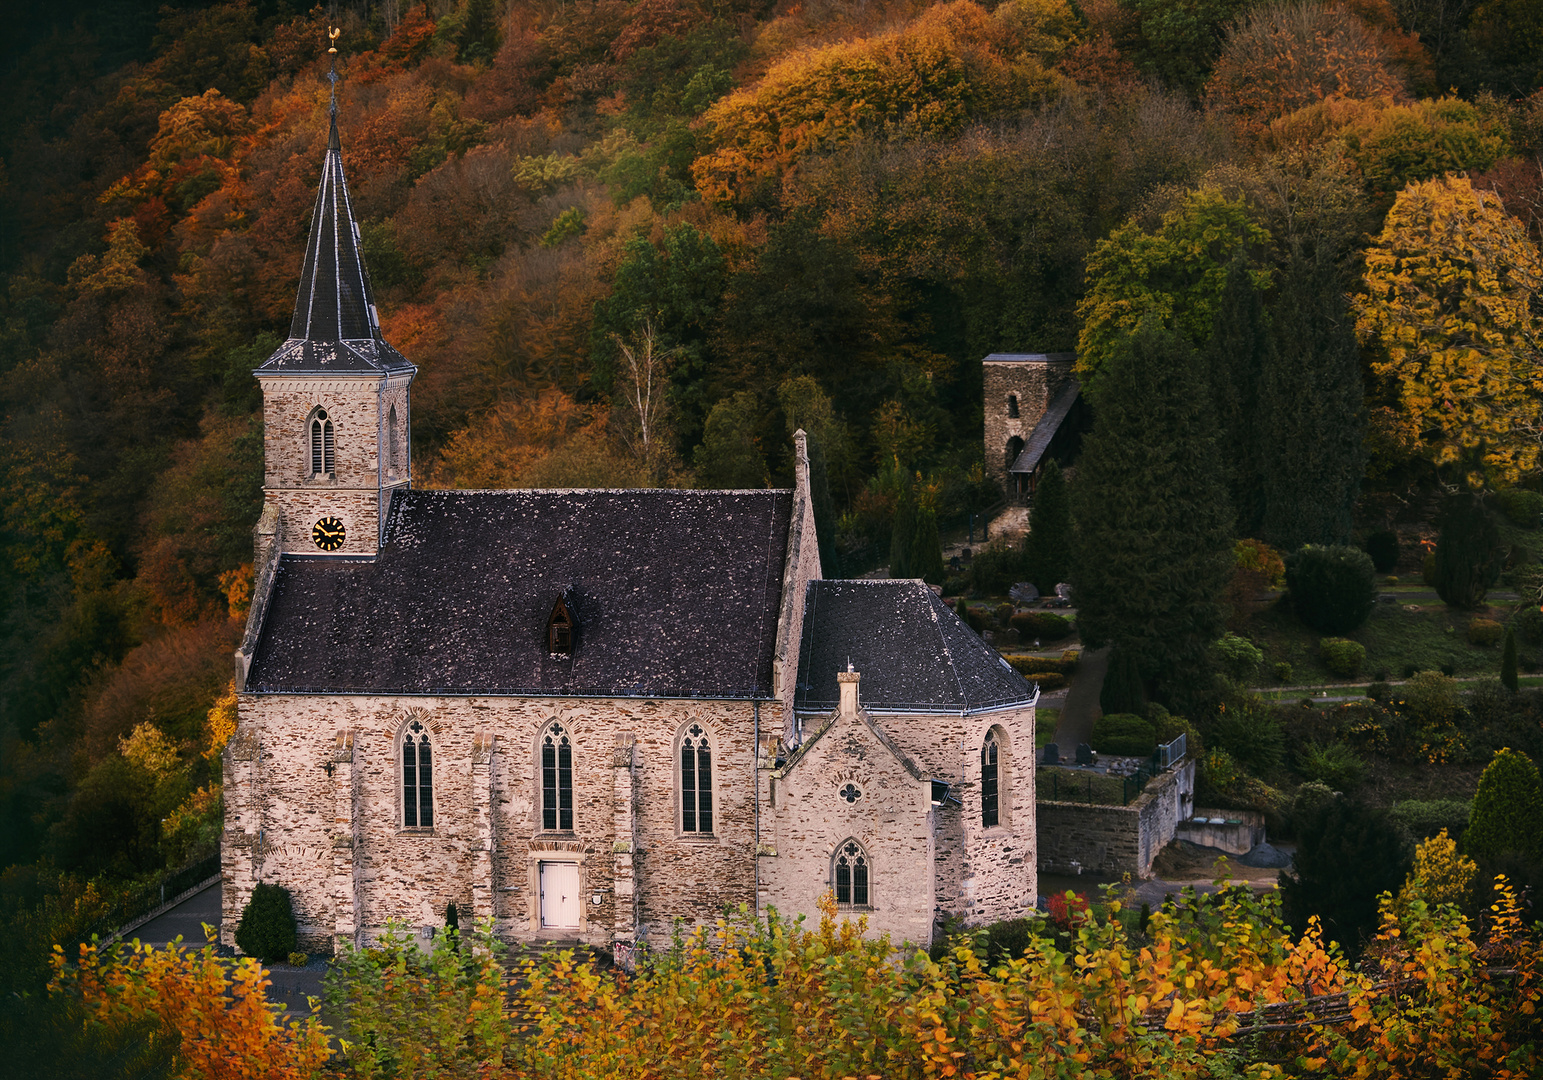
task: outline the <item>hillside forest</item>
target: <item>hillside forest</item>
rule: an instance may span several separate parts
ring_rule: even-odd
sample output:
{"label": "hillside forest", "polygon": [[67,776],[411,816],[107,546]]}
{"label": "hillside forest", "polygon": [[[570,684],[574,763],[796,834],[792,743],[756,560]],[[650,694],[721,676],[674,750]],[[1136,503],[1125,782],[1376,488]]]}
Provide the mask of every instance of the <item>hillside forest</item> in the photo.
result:
{"label": "hillside forest", "polygon": [[[1538,483],[1543,199],[1543,2],[1522,0],[385,0],[310,7],[284,0],[220,3],[69,0],[20,13],[6,42],[0,131],[0,856],[6,912],[93,913],[116,882],[131,881],[208,849],[220,831],[219,753],[235,722],[229,670],[251,590],[251,529],[261,507],[261,401],[251,372],[285,336],[325,145],[333,63],[345,165],[387,339],[418,365],[411,432],[419,486],[787,486],[793,429],[810,432],[825,490],[821,541],[828,567],[879,566],[920,513],[948,524],[1001,499],[983,473],[980,358],[994,351],[1073,351],[1101,426],[1134,438],[1100,444],[1073,487],[1154,461],[1177,426],[1204,433],[1191,463],[1227,462],[1203,478],[1179,461],[1168,479],[1212,507],[1185,526],[1205,535],[1175,578],[1215,576],[1214,553],[1250,537],[1281,551],[1357,538],[1366,501],[1527,488]],[[1155,629],[1174,663],[1204,664],[1221,609]],[[1186,710],[1133,639],[1121,645],[1148,693]]]}

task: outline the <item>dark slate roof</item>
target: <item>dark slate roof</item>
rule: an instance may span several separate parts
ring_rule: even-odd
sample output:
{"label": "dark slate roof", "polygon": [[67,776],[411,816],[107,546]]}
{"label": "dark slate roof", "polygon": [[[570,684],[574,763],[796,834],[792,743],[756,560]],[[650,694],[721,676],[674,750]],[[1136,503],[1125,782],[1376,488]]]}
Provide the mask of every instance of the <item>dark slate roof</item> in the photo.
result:
{"label": "dark slate roof", "polygon": [[412,365],[381,338],[373,294],[360,248],[360,234],[353,215],[342,162],[340,142],[334,112],[288,340],[260,367],[259,372],[326,373],[371,372],[411,369]]}
{"label": "dark slate roof", "polygon": [[1080,383],[1072,377],[1058,392],[1032,431],[1022,451],[1009,469],[1014,473],[1032,473],[1037,466],[1080,395]]}
{"label": "dark slate roof", "polygon": [[1026,703],[1034,699],[1034,688],[963,622],[920,580],[823,580],[808,583],[795,705],[797,711],[824,711],[838,707],[839,695],[836,674],[850,664],[862,675],[859,696],[864,708],[881,711],[967,712]]}
{"label": "dark slate roof", "polygon": [[[507,693],[545,696],[768,697],[792,498],[786,491],[524,490],[520,491],[427,491],[398,494],[390,507],[385,543],[374,560],[284,556],[245,687],[252,692]],[[546,649],[546,624],[555,600],[570,588],[578,621],[572,656],[552,656]]]}
{"label": "dark slate roof", "polygon": [[984,358],[983,363],[1044,363],[1049,362],[1070,363],[1075,361],[1076,356],[1075,352],[1060,352],[1056,353],[993,353]]}

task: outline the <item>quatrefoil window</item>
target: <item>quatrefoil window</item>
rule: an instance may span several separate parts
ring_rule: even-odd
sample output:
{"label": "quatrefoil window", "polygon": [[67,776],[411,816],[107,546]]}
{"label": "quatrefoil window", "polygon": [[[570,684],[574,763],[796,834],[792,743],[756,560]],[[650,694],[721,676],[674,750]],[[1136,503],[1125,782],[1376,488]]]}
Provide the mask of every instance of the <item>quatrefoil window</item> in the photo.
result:
{"label": "quatrefoil window", "polygon": [[837,793],[850,805],[853,804],[862,796],[862,792],[853,784],[849,782]]}

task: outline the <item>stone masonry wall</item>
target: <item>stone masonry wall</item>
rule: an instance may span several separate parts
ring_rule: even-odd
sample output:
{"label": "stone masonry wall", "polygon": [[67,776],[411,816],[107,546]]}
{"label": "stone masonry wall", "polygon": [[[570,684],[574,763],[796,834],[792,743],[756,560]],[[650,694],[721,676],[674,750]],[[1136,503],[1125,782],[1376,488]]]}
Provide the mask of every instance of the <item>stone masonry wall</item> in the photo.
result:
{"label": "stone masonry wall", "polygon": [[[913,776],[857,714],[836,717],[818,737],[811,732],[800,755],[772,774],[771,829],[760,871],[770,906],[787,916],[804,915],[809,922],[818,921],[817,899],[833,886],[833,858],[838,847],[851,837],[863,846],[870,864],[870,906],[847,914],[868,916],[870,933],[925,946],[931,942],[935,905],[932,839],[933,827],[930,782]],[[849,783],[862,794],[851,804],[840,793]],[[763,840],[769,835],[763,818]]]}
{"label": "stone masonry wall", "polygon": [[[1005,487],[1011,462],[1006,459],[1009,439],[1016,437],[1026,441],[1054,395],[1071,375],[1072,360],[1032,360],[990,361],[983,363],[984,423],[984,463],[986,475]],[[1009,398],[1012,394],[1018,397],[1019,417],[1009,417]]]}
{"label": "stone masonry wall", "polygon": [[[386,378],[376,375],[361,378],[278,376],[264,377],[265,489],[267,498],[277,500],[284,510],[283,551],[316,552],[309,533],[316,520],[330,514],[342,519],[348,532],[344,545],[333,554],[370,554],[379,549],[380,490],[410,482],[410,441],[408,437],[408,374]],[[329,477],[311,478],[309,417],[317,406],[325,409],[334,426],[335,472]],[[389,433],[383,429],[392,404],[397,408],[398,469],[385,470]]]}
{"label": "stone masonry wall", "polygon": [[1177,768],[1154,777],[1140,797],[1127,806],[1092,805],[1042,800],[1037,804],[1037,833],[1040,870],[1062,874],[1089,871],[1111,875],[1129,872],[1140,877],[1151,877],[1152,863],[1158,853],[1174,836],[1177,825],[1192,807],[1195,763],[1187,760]]}
{"label": "stone masonry wall", "polygon": [[[953,714],[873,714],[876,721],[930,777],[948,782],[960,804],[939,808],[936,837],[938,916],[976,925],[1016,917],[1035,904],[1037,893],[1033,753],[1015,753],[1016,748],[1034,746],[1035,708],[1028,707],[963,717]],[[982,826],[980,794],[980,752],[986,733],[997,728],[1003,753],[999,766],[999,825],[988,830]]]}
{"label": "stone masonry wall", "polygon": [[[271,880],[291,889],[304,945],[315,950],[334,939],[365,941],[392,920],[420,930],[443,925],[446,906],[490,914],[505,939],[570,938],[608,946],[614,929],[633,935],[633,898],[616,903],[614,868],[618,798],[635,797],[637,911],[646,940],[666,943],[677,917],[689,928],[715,919],[725,906],[753,905],[755,816],[753,738],[756,706],[748,702],[268,695],[245,694],[240,697],[238,730],[226,754],[225,933],[228,942],[254,882]],[[678,827],[677,733],[693,721],[711,732],[716,829],[709,838],[682,834]],[[538,742],[541,732],[554,721],[565,727],[574,748],[574,829],[564,834],[540,830]],[[433,739],[435,820],[432,829],[402,829],[398,739],[413,718],[425,724]],[[537,865],[543,860],[579,863],[583,912],[577,932],[542,931],[539,922]],[[635,786],[615,782],[618,736],[634,736]],[[780,709],[761,702],[761,724],[781,727]]]}

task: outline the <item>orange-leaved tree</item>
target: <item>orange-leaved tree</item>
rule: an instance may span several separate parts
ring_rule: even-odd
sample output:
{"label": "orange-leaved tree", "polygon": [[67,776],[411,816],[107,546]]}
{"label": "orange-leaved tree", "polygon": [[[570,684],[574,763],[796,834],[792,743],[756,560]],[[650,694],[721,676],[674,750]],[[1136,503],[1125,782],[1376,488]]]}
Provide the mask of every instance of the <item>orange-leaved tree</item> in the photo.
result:
{"label": "orange-leaved tree", "polygon": [[1459,468],[1476,487],[1485,482],[1484,472],[1505,483],[1515,483],[1539,469],[1543,417],[1543,318],[1535,302],[1543,287],[1543,258],[1521,222],[1507,214],[1496,196],[1475,191],[1466,177],[1451,176],[1410,185],[1397,196],[1382,232],[1366,253],[1365,292],[1354,301],[1358,332],[1364,342],[1381,347],[1372,369],[1395,382],[1404,426],[1437,465]]}

